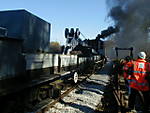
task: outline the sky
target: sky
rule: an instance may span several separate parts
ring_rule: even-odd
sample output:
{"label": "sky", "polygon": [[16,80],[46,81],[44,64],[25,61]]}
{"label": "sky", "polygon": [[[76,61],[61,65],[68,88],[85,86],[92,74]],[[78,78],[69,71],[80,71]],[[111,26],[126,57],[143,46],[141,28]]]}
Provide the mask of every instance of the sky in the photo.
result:
{"label": "sky", "polygon": [[[50,41],[56,41],[60,43],[61,45],[65,44],[65,39],[64,34],[65,28],[78,28],[85,37],[85,38],[90,39],[94,39],[101,31],[102,30],[106,29],[111,23],[109,19],[107,18],[108,14],[108,12],[107,7],[105,1],[107,0],[2,0],[1,3],[0,9],[1,11],[5,10],[9,10],[24,9],[41,18],[45,20],[51,24],[51,28]],[[81,39],[85,39],[82,36]]]}

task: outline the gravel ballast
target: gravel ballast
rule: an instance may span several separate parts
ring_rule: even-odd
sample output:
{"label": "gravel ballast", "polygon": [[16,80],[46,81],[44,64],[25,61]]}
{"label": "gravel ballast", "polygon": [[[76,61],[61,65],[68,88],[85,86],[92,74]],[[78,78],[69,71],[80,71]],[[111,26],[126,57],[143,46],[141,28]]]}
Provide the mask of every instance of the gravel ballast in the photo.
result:
{"label": "gravel ballast", "polygon": [[106,87],[106,86],[109,82],[109,78],[108,71],[111,71],[107,68],[111,66],[107,66],[110,64],[106,64],[105,68],[95,74],[94,74],[87,79],[86,82],[83,83],[77,86],[79,87],[71,92],[59,102],[54,105],[53,108],[47,109],[49,110],[45,112],[47,113],[94,113],[97,108],[98,107],[96,106],[101,104],[101,98],[103,97],[104,91]]}

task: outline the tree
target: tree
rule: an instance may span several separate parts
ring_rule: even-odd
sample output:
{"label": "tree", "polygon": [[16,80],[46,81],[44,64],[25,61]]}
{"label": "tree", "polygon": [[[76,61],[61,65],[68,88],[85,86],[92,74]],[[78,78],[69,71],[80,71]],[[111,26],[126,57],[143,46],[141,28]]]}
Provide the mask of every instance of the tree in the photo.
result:
{"label": "tree", "polygon": [[50,42],[49,51],[51,53],[61,53],[61,44],[60,46],[59,42],[53,41],[54,42]]}

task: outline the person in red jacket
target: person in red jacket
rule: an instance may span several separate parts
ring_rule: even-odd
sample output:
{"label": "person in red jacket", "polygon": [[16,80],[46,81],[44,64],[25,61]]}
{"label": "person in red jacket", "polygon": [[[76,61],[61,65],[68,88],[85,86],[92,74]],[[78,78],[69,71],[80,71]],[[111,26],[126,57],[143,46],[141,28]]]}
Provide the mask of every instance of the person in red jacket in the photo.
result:
{"label": "person in red jacket", "polygon": [[150,89],[148,81],[146,78],[148,78],[150,76],[149,72],[150,74],[150,64],[145,60],[146,56],[145,52],[142,52],[138,53],[138,59],[135,61],[133,61],[131,66],[129,66],[129,69],[133,70],[132,71],[130,84],[131,90],[131,94],[129,96],[129,109],[134,109],[136,96],[139,94],[141,98],[142,101],[143,99],[143,109],[144,113],[147,113],[148,112],[149,102],[149,91]]}
{"label": "person in red jacket", "polygon": [[125,82],[125,85],[128,91],[128,95],[129,93],[130,95],[131,89],[129,86],[129,85],[131,78],[131,73],[132,75],[131,70],[128,69],[132,66],[132,58],[130,56],[126,56],[125,59],[125,61],[123,67],[123,74]]}

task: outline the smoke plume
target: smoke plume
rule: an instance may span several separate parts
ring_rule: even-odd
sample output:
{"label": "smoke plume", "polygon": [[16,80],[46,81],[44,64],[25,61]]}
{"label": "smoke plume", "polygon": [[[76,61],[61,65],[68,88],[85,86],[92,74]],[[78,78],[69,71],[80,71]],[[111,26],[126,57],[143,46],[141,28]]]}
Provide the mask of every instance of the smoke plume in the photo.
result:
{"label": "smoke plume", "polygon": [[115,42],[118,47],[133,47],[134,49],[134,53],[136,53],[140,51],[145,51],[145,52],[150,54],[150,37],[149,33],[150,25],[150,0],[107,0],[107,4],[110,9],[109,13],[109,17],[111,17],[114,21],[115,25],[119,27],[120,28],[120,32],[118,33],[117,34],[115,38]]}

